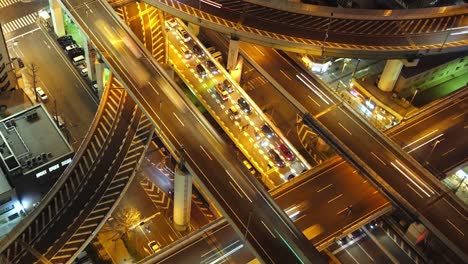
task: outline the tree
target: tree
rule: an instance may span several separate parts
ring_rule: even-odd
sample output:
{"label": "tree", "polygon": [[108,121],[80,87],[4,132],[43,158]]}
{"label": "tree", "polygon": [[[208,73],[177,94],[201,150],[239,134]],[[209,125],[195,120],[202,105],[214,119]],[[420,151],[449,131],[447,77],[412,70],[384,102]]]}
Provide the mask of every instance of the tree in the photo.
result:
{"label": "tree", "polygon": [[128,235],[128,234],[132,227],[138,224],[141,220],[141,213],[136,209],[132,207],[122,207],[114,213],[107,223],[103,228],[103,232],[109,232],[114,233],[112,240],[114,241]]}
{"label": "tree", "polygon": [[31,76],[32,82],[32,87],[34,90],[35,95],[36,99],[36,102],[39,102],[38,94],[36,90],[36,89],[38,82],[38,67],[34,64],[32,63],[29,68]]}

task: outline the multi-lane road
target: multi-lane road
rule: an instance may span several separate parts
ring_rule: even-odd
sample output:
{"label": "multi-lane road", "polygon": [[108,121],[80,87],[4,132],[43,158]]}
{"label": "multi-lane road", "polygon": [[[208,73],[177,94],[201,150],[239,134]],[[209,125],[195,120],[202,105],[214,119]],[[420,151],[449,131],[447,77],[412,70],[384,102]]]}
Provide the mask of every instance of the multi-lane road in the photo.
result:
{"label": "multi-lane road", "polygon": [[[123,82],[131,95],[151,120],[169,140],[173,144],[172,149],[178,149],[178,156],[186,160],[186,165],[218,203],[219,208],[223,208],[224,213],[232,222],[240,234],[244,234],[246,240],[263,260],[269,262],[299,262],[320,261],[321,257],[311,246],[286,215],[276,206],[271,198],[248,174],[241,163],[230,158],[231,149],[214,134],[213,129],[202,116],[181,98],[181,91],[174,89],[175,85],[161,68],[153,62],[150,55],[143,53],[142,49],[136,46],[126,30],[116,18],[111,8],[99,1],[63,1],[71,16],[100,51],[108,64]],[[159,108],[160,100],[164,100],[164,107]]]}
{"label": "multi-lane road", "polygon": [[315,118],[308,121],[318,120],[320,129],[329,130],[332,134],[323,134],[333,141],[342,143],[341,147],[348,148],[347,154],[352,153],[353,157],[349,160],[369,174],[367,176],[374,179],[398,201],[413,212],[417,213],[425,223],[435,232],[441,232],[455,248],[459,247],[458,253],[467,252],[467,245],[463,243],[465,235],[468,231],[468,225],[464,206],[451,196],[446,194],[446,189],[416,162],[411,162],[406,154],[379,133],[371,128],[328,90],[274,50],[263,47],[241,43],[241,52],[251,62],[261,68],[266,75],[273,76],[279,86],[277,88],[291,95],[296,104],[302,106],[310,116]]}

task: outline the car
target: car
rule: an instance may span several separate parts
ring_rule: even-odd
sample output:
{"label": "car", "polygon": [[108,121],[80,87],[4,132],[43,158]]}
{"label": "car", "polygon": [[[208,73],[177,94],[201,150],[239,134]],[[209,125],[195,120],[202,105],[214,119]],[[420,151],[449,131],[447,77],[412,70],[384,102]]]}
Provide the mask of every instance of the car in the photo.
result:
{"label": "car", "polygon": [[275,151],[276,150],[270,149],[268,152],[268,154],[271,160],[273,161],[276,166],[280,168],[285,167],[285,163],[281,158]]}
{"label": "car", "polygon": [[278,145],[278,149],[284,158],[289,161],[294,160],[295,157],[293,153],[282,143]]}
{"label": "car", "polygon": [[241,116],[239,112],[235,106],[231,106],[228,111],[229,115],[229,118],[234,121],[235,121],[239,120]]}
{"label": "car", "polygon": [[197,73],[202,79],[206,77],[207,75],[205,68],[200,64],[199,63],[196,67],[196,71]]}
{"label": "car", "polygon": [[239,104],[240,109],[242,109],[247,115],[251,113],[251,108],[249,104],[247,102],[243,97],[241,97],[237,100],[238,106]]}
{"label": "car", "polygon": [[202,58],[200,57],[204,57],[204,55],[205,55],[203,50],[202,49],[199,45],[194,45],[192,49],[195,54],[196,55],[198,56],[196,57]]}
{"label": "car", "polygon": [[178,25],[177,21],[173,18],[171,18],[165,21],[167,26],[173,28],[175,28],[177,25],[178,27]]}
{"label": "car", "polygon": [[97,83],[93,83],[92,86],[92,88],[93,92],[98,93],[98,84]]}
{"label": "car", "polygon": [[221,83],[219,83],[215,85],[216,91],[219,96],[222,100],[224,102],[228,100],[229,95],[228,93],[224,88]]}
{"label": "car", "polygon": [[208,60],[206,63],[207,68],[209,69],[212,74],[216,74],[220,72],[219,71],[218,69],[212,61]]}
{"label": "car", "polygon": [[206,48],[208,52],[212,53],[211,54],[217,51],[216,50],[214,47],[211,46]]}
{"label": "car", "polygon": [[179,26],[177,30],[178,33],[185,43],[186,42],[187,42],[191,40],[191,36],[188,33],[183,27]]}
{"label": "car", "polygon": [[149,241],[148,246],[153,253],[155,253],[161,250],[160,246],[159,245],[156,241],[155,242],[154,240],[150,242]]}
{"label": "car", "polygon": [[65,36],[60,36],[62,37],[57,38],[57,40],[59,43],[62,42],[66,41],[73,40],[72,36],[70,35],[63,35]]}
{"label": "car", "polygon": [[71,44],[73,45],[66,46],[65,49],[67,52],[74,49],[80,47],[76,44]]}
{"label": "car", "polygon": [[53,117],[53,118],[55,122],[59,128],[59,129],[63,129],[65,127],[65,123],[61,116],[60,115],[56,115],[54,116]]}
{"label": "car", "polygon": [[41,87],[36,87],[35,90],[37,94],[41,100],[41,101],[46,102],[48,100],[48,96],[47,95]]}
{"label": "car", "polygon": [[265,136],[270,139],[275,135],[274,131],[266,124],[264,124],[261,128],[262,131]]}
{"label": "car", "polygon": [[24,63],[21,58],[18,58],[17,60],[19,68],[24,68]]}
{"label": "car", "polygon": [[77,68],[82,76],[85,77],[88,75],[88,69],[85,63],[80,63],[82,64],[78,64],[77,67]]}
{"label": "car", "polygon": [[223,63],[223,57],[221,52],[220,51],[216,51],[212,53],[212,57],[216,60],[221,64]]}
{"label": "car", "polygon": [[256,174],[256,170],[255,169],[249,161],[245,160],[243,160],[243,162],[244,166],[248,169],[251,174],[254,175]]}
{"label": "car", "polygon": [[182,46],[181,49],[182,54],[183,54],[185,59],[190,59],[192,58],[192,54],[186,47]]}
{"label": "car", "polygon": [[71,59],[75,57],[82,56],[84,56],[84,50],[81,48],[76,48],[74,49],[73,49],[69,51],[68,50],[68,55]]}
{"label": "car", "polygon": [[231,83],[226,79],[222,82],[224,88],[229,92],[227,93],[231,93],[235,90],[234,89]]}
{"label": "car", "polygon": [[77,44],[75,40],[71,39],[72,40],[67,40],[60,42],[59,41],[59,45],[63,48],[68,47],[66,46]]}

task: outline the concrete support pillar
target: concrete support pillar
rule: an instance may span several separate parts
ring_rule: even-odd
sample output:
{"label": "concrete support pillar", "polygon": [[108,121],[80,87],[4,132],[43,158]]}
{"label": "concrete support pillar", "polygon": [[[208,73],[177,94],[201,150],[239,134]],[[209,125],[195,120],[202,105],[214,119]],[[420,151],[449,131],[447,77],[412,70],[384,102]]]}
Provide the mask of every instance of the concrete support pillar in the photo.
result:
{"label": "concrete support pillar", "polygon": [[234,80],[238,83],[242,85],[244,84],[242,83],[241,82],[243,66],[243,64],[244,60],[243,57],[239,57],[237,64],[235,68],[236,69],[231,70],[230,73],[231,76],[233,80]]}
{"label": "concrete support pillar", "polygon": [[190,223],[191,207],[192,183],[192,177],[183,164],[178,164],[175,169],[174,186],[174,212],[173,216],[174,224],[175,229],[179,231],[186,231]]}
{"label": "concrete support pillar", "polygon": [[195,34],[193,35],[197,36],[199,35],[200,27],[201,26],[192,23],[188,23],[188,28],[192,34]]}
{"label": "concrete support pillar", "polygon": [[232,36],[229,44],[229,48],[227,62],[227,67],[225,67],[229,70],[235,70],[238,62],[239,44],[239,39],[233,37]]}
{"label": "concrete support pillar", "polygon": [[378,88],[383,91],[386,92],[390,92],[392,91],[399,76],[402,68],[403,66],[403,61],[399,60],[388,60],[385,67],[380,79],[378,83]]}
{"label": "concrete support pillar", "polygon": [[103,61],[102,62],[99,58],[98,60],[95,60],[95,66],[94,64],[97,88],[98,97],[101,98],[104,90],[104,85],[103,81],[104,75],[104,70],[106,67],[106,66]]}
{"label": "concrete support pillar", "polygon": [[64,24],[63,16],[63,12],[61,7],[57,0],[49,0],[49,5],[51,9],[51,14],[53,26],[55,34],[59,37],[64,35],[66,34]]}
{"label": "concrete support pillar", "polygon": [[96,57],[96,53],[93,48],[91,44],[83,33],[79,32],[82,36],[83,41],[83,45],[85,60],[88,71],[88,78],[93,81],[96,80],[96,76],[94,70],[94,64]]}

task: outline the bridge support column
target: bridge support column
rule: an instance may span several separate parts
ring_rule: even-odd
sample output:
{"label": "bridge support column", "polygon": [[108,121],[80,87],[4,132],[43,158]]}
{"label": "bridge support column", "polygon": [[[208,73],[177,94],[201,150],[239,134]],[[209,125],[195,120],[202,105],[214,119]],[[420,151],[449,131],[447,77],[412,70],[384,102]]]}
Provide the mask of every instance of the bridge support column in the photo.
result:
{"label": "bridge support column", "polygon": [[63,11],[60,5],[57,0],[49,0],[49,5],[51,9],[51,13],[53,26],[55,34],[59,37],[65,35],[65,30],[63,16]]}
{"label": "bridge support column", "polygon": [[101,98],[104,90],[104,80],[103,82],[104,75],[104,70],[106,67],[106,66],[103,61],[102,62],[99,58],[98,60],[95,60],[95,64],[94,67],[96,72],[95,77],[96,77],[97,89],[98,97]]}
{"label": "bridge support column", "polygon": [[96,80],[95,70],[94,68],[94,64],[96,57],[96,53],[94,49],[91,45],[91,44],[85,36],[81,32],[83,39],[83,47],[85,54],[85,58],[86,64],[88,71],[88,78],[93,81]]}
{"label": "bridge support column", "polygon": [[235,37],[231,37],[231,39],[229,43],[228,57],[227,60],[227,67],[225,67],[229,70],[235,70],[238,62],[239,44],[239,39]]}
{"label": "bridge support column", "polygon": [[190,224],[191,206],[192,184],[192,177],[183,164],[179,163],[175,168],[174,187],[174,214],[173,216],[175,229],[179,231],[185,231]]}
{"label": "bridge support column", "polygon": [[192,23],[188,23],[188,28],[192,34],[195,34],[193,35],[197,36],[199,35],[200,27],[201,26]]}
{"label": "bridge support column", "polygon": [[402,68],[403,66],[403,61],[399,60],[388,60],[378,83],[378,88],[383,91],[386,92],[390,92],[392,91],[399,76]]}

